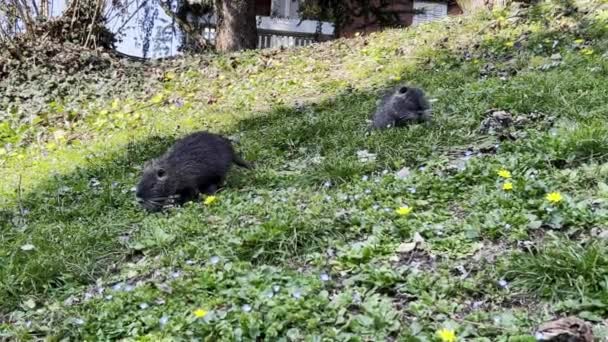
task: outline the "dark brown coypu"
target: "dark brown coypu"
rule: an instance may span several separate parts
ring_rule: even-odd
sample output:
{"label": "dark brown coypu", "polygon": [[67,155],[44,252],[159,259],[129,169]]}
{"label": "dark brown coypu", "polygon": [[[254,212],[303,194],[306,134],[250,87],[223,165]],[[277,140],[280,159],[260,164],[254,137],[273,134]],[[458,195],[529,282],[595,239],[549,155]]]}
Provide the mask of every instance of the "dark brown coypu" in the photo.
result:
{"label": "dark brown coypu", "polygon": [[431,109],[430,104],[422,90],[418,88],[405,86],[399,86],[386,94],[382,99],[376,111],[373,116],[372,123],[373,128],[380,129],[403,126],[413,123],[419,123],[431,120]]}
{"label": "dark brown coypu", "polygon": [[181,204],[199,197],[199,193],[214,194],[223,183],[232,163],[248,169],[252,166],[236,154],[229,140],[219,135],[202,131],[187,135],[178,141],[163,155],[146,163],[142,177],[136,188],[136,199],[143,207],[150,211],[161,211],[164,206],[174,203]]}

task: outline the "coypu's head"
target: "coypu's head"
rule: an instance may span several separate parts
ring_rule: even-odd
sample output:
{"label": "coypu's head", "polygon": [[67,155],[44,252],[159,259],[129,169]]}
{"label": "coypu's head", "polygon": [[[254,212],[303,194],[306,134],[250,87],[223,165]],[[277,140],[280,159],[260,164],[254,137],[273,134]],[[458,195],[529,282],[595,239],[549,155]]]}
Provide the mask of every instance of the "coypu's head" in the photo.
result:
{"label": "coypu's head", "polygon": [[427,100],[422,90],[414,87],[401,86],[395,91],[393,103],[393,107],[397,112],[397,122],[402,124],[415,123],[420,123],[432,120],[430,103]]}
{"label": "coypu's head", "polygon": [[142,177],[136,188],[136,199],[144,208],[150,211],[160,211],[165,205],[172,204],[175,196],[177,183],[175,177],[171,168],[156,160],[152,160],[144,165],[144,169]]}

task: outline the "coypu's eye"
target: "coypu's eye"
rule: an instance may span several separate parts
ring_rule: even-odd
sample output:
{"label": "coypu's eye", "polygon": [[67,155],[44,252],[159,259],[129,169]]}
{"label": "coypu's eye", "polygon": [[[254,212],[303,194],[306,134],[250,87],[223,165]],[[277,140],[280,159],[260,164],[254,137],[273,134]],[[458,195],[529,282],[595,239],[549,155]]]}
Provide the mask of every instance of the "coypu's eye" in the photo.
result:
{"label": "coypu's eye", "polygon": [[157,177],[160,179],[164,178],[166,175],[166,171],[163,169],[161,168],[157,170]]}
{"label": "coypu's eye", "polygon": [[399,90],[399,93],[404,94],[408,91],[408,88],[404,86],[405,87],[401,87]]}

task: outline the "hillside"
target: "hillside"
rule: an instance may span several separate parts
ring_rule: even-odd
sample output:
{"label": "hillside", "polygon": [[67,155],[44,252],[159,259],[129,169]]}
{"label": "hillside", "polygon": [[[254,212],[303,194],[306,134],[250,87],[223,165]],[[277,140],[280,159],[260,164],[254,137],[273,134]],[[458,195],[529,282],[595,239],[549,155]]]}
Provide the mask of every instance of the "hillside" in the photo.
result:
{"label": "hillside", "polygon": [[[395,30],[303,48],[184,58],[155,64],[127,65],[105,70],[23,70],[1,81],[0,155],[0,339],[19,340],[46,337],[75,340],[257,340],[450,341],[450,332],[465,341],[532,341],[538,323],[572,314],[592,323],[596,337],[608,336],[604,318],[608,312],[608,127],[605,122],[608,114],[608,8],[599,1],[576,1],[577,11],[550,1],[531,7],[448,19],[411,29]],[[226,187],[211,201],[194,203],[159,214],[147,214],[135,203],[133,190],[144,162],[164,151],[177,138],[198,128],[222,133],[232,138],[246,159],[255,162],[255,170],[232,169]],[[366,134],[366,122],[384,88],[405,82],[423,87],[433,100],[433,123]]]}

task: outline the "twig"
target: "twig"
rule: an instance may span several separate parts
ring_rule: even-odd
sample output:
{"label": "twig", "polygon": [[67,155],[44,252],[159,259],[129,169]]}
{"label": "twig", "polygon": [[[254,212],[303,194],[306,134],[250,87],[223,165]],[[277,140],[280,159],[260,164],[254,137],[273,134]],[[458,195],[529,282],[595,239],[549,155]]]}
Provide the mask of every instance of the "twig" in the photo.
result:
{"label": "twig", "polygon": [[24,210],[22,203],[22,185],[21,187],[22,181],[22,176],[23,175],[19,174],[18,185],[18,190],[17,188],[18,194],[18,203],[20,211],[21,216],[23,217],[25,211]]}
{"label": "twig", "polygon": [[32,0],[32,5],[35,11],[36,17],[39,17],[40,16],[40,12],[37,5],[36,4],[35,0]]}
{"label": "twig", "polygon": [[66,11],[72,11],[72,16],[70,24],[70,30],[72,29],[74,24],[77,19],[76,17],[77,11],[76,9],[79,7],[79,0],[72,0],[69,5]]}
{"label": "twig", "polygon": [[7,38],[2,41],[6,41],[9,46],[10,44],[9,51],[12,56],[19,60],[19,61],[23,62],[24,60],[21,54],[20,50],[13,42],[8,35],[8,34],[0,24],[0,31],[2,31],[2,34]]}
{"label": "twig", "polygon": [[[107,18],[107,22],[109,23],[111,22],[118,17],[122,15],[123,15],[119,9],[115,14],[114,12],[117,7],[113,6],[110,6],[108,10],[104,13],[105,18]],[[128,13],[128,10],[132,4],[137,2],[137,0],[133,0],[129,2],[122,8],[125,8]],[[145,3],[149,0],[144,0]],[[142,5],[137,5],[140,6]]]}
{"label": "twig", "polygon": [[31,20],[31,19],[24,10],[24,9],[20,1],[21,0],[14,0],[13,3],[15,7],[19,13],[21,19],[24,23],[26,27],[26,32],[31,32],[33,27]]}
{"label": "twig", "polygon": [[147,4],[148,0],[144,0],[138,7],[129,17],[128,19],[124,21],[122,25],[115,31],[117,35],[118,34],[121,32],[121,31],[131,20],[139,11],[141,9]]}
{"label": "twig", "polygon": [[97,19],[98,12],[102,11],[101,10],[99,5],[101,4],[103,0],[97,0],[95,6],[95,10],[93,18],[90,25],[89,31],[86,38],[84,46],[87,47],[92,34],[96,27],[95,28],[95,23]]}
{"label": "twig", "polygon": [[159,3],[161,7],[167,15],[177,22],[181,29],[189,35],[189,37],[193,39],[199,44],[199,48],[205,48],[209,46],[208,41],[195,29],[186,21],[181,18],[172,11],[169,3],[165,0],[160,0]]}

